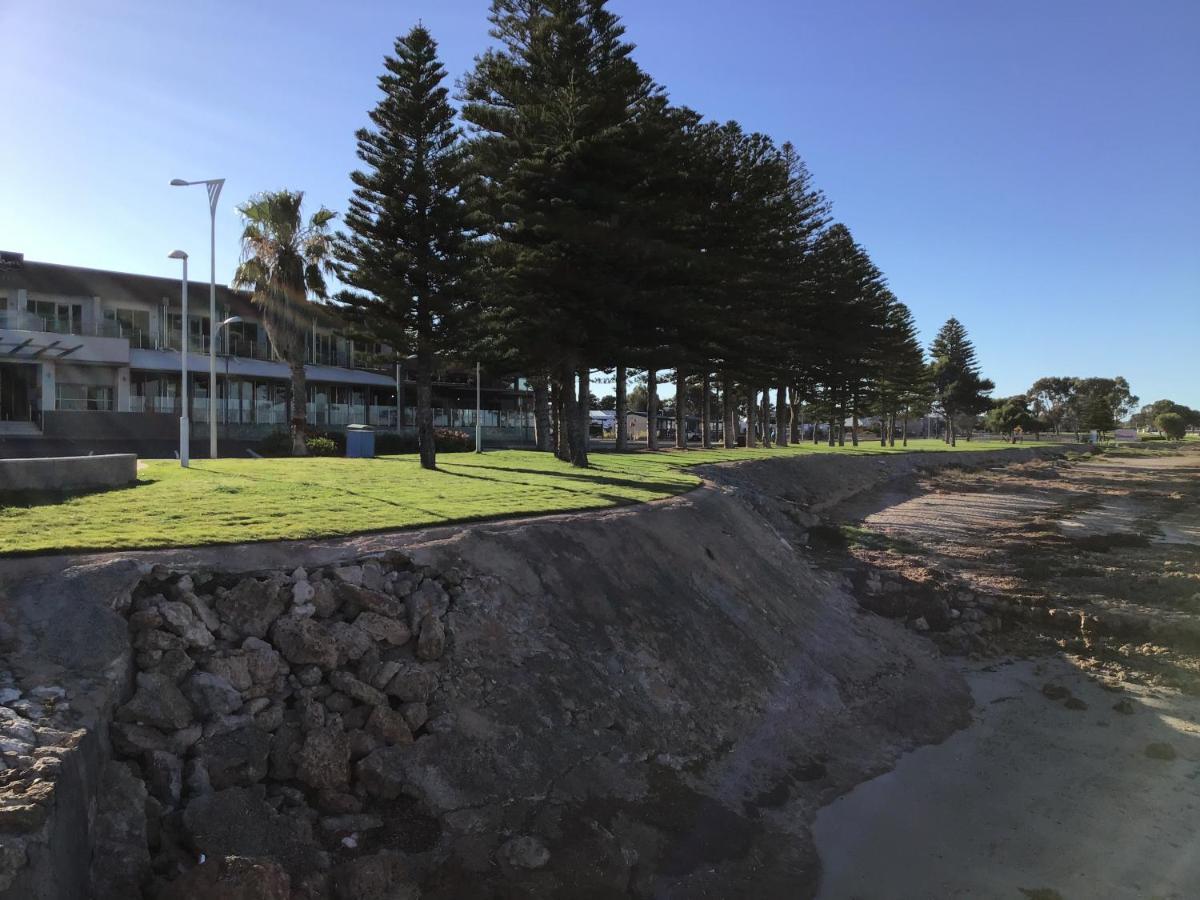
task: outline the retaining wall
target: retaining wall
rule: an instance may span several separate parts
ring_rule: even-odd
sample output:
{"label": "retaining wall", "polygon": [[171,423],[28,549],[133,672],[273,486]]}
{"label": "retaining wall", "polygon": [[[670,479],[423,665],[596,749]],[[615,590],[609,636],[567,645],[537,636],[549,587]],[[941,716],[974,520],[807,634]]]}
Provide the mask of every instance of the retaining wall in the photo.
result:
{"label": "retaining wall", "polygon": [[137,457],[133,454],[113,454],[97,456],[36,458],[20,459],[0,459],[0,493],[7,491],[69,491],[114,488],[132,484],[137,478]]}

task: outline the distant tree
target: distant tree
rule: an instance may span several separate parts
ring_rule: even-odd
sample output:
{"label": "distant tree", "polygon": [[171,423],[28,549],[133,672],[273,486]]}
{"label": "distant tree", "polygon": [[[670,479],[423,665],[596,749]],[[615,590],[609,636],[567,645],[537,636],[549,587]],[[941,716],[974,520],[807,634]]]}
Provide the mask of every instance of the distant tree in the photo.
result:
{"label": "distant tree", "polygon": [[1139,401],[1130,391],[1130,387],[1125,378],[1118,376],[1114,378],[1086,378],[1074,379],[1071,407],[1080,430],[1095,430],[1102,433],[1110,431],[1127,418]]}
{"label": "distant tree", "polygon": [[1027,393],[1031,403],[1031,411],[1038,418],[1047,422],[1056,434],[1064,428],[1072,429],[1076,426],[1069,419],[1072,413],[1072,402],[1074,398],[1077,379],[1069,377],[1046,377],[1036,381]]}
{"label": "distant tree", "polygon": [[930,375],[936,404],[945,417],[947,424],[946,439],[952,446],[956,444],[956,417],[964,416],[972,417],[991,408],[990,392],[994,389],[994,383],[980,376],[974,348],[963,325],[956,318],[951,318],[942,326],[930,347],[931,363]]}
{"label": "distant tree", "polygon": [[1011,437],[1018,428],[1025,432],[1034,432],[1040,429],[1041,423],[1031,412],[1028,397],[1024,395],[1016,395],[994,401],[995,406],[985,415],[984,425],[987,430]]}
{"label": "distant tree", "polygon": [[1138,428],[1147,428],[1155,425],[1157,418],[1164,413],[1175,413],[1183,419],[1186,427],[1200,427],[1200,410],[1196,410],[1169,400],[1163,399],[1142,407],[1131,419],[1131,424]]}
{"label": "distant tree", "polygon": [[1158,415],[1155,420],[1155,425],[1169,440],[1181,440],[1185,437],[1187,425],[1183,416],[1174,412],[1166,412]]}
{"label": "distant tree", "polygon": [[606,395],[598,399],[592,393],[592,409],[596,409],[604,411],[616,411],[616,399],[615,395]]}
{"label": "distant tree", "polygon": [[627,406],[629,411],[643,413],[647,412],[649,393],[646,384],[640,383],[635,385],[628,392]]}
{"label": "distant tree", "polygon": [[444,82],[446,73],[438,59],[436,42],[425,28],[418,26],[394,43],[395,56],[386,56],[379,86],[384,95],[369,115],[374,126],[357,131],[358,155],[366,167],[350,175],[355,187],[337,247],[339,277],[350,287],[338,297],[350,305],[362,327],[376,339],[405,352],[414,348],[417,362],[417,432],[421,465],[428,470],[436,467],[432,398],[434,352],[456,349],[453,342],[461,336],[460,311],[470,296],[473,233],[469,226],[466,190],[470,175]]}
{"label": "distant tree", "polygon": [[289,368],[291,376],[292,455],[307,456],[305,437],[307,411],[307,393],[305,369],[307,342],[315,311],[309,299],[327,299],[326,275],[332,272],[332,239],[327,227],[336,214],[323,206],[305,222],[302,215],[303,192],[282,190],[257,194],[237,209],[244,222],[241,259],[233,278],[233,286],[251,291],[252,301],[261,311],[264,328],[273,347]]}

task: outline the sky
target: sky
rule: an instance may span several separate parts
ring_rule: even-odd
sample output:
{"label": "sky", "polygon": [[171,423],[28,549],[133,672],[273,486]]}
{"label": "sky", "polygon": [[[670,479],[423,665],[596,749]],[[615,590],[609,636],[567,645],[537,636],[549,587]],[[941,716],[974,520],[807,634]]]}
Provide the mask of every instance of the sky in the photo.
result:
{"label": "sky", "polygon": [[[681,105],[795,143],[833,207],[912,310],[927,343],[949,315],[965,323],[998,396],[1018,393],[1042,375],[1125,376],[1144,403],[1167,397],[1200,409],[1200,4],[1194,0],[702,0],[612,0],[642,65]],[[201,278],[208,270],[208,214],[202,189],[168,187],[169,179],[227,178],[218,213],[217,280],[228,281],[239,253],[236,205],[260,189],[304,189],[310,204],[345,209],[356,159],[354,133],[378,98],[377,77],[395,38],[420,20],[433,32],[453,82],[488,44],[487,0],[291,0],[164,2],[160,0],[0,0],[5,127],[0,138],[0,247],[36,260],[166,276],[179,274],[168,252],[184,248]]]}

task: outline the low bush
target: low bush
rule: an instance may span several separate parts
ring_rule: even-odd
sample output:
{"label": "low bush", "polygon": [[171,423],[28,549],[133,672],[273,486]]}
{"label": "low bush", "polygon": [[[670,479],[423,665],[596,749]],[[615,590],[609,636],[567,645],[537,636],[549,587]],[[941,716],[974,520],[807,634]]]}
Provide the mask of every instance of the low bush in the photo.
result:
{"label": "low bush", "polygon": [[[375,450],[377,455],[396,455],[418,453],[417,436],[413,434],[380,433],[376,435]],[[435,430],[435,449],[440,453],[471,452],[474,448],[474,439],[472,435],[462,431],[440,428]]]}
{"label": "low bush", "polygon": [[316,457],[334,457],[342,455],[339,451],[337,443],[329,437],[319,435],[307,437],[306,443],[310,455]]}
{"label": "low bush", "polygon": [[286,431],[277,431],[272,433],[258,443],[256,452],[265,457],[291,456],[292,440],[291,434]]}

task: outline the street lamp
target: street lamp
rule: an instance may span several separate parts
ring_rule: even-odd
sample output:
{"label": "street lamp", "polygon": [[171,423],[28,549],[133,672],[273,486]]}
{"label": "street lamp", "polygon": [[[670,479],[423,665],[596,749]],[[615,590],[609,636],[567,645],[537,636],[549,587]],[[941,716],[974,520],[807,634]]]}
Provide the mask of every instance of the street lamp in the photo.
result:
{"label": "street lamp", "polygon": [[[210,218],[210,326],[216,322],[215,242],[215,217],[218,199],[225,179],[190,181],[176,178],[170,182],[171,186],[189,186],[201,184],[205,185],[209,196]],[[210,353],[209,411],[210,433],[210,458],[217,458],[216,414],[216,377],[215,354]],[[215,344],[215,333],[210,335],[210,342]]]}
{"label": "street lamp", "polygon": [[188,400],[188,279],[187,271],[188,254],[180,250],[174,250],[168,258],[182,260],[182,300],[181,383],[181,397],[180,440],[179,455],[181,467],[189,467],[190,431]]}
{"label": "street lamp", "polygon": [[[217,447],[217,430],[218,426],[215,408],[216,385],[215,375],[216,369],[215,358],[217,342],[217,338],[221,329],[229,325],[243,321],[240,316],[231,316],[216,325],[211,336],[210,343],[210,455],[212,459],[218,458]],[[226,405],[228,402],[228,372],[227,370],[226,389]],[[226,419],[227,417],[227,404],[226,406]]]}

